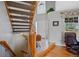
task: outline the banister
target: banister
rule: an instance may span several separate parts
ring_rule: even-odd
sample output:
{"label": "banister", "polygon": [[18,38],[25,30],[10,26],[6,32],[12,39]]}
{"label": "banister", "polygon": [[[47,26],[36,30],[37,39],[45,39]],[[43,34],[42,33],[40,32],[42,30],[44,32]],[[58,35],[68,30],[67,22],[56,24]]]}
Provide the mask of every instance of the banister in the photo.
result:
{"label": "banister", "polygon": [[17,56],[16,55],[13,51],[9,45],[7,41],[3,40],[1,40],[0,43],[0,45],[4,47],[6,49],[11,52],[13,56]]}

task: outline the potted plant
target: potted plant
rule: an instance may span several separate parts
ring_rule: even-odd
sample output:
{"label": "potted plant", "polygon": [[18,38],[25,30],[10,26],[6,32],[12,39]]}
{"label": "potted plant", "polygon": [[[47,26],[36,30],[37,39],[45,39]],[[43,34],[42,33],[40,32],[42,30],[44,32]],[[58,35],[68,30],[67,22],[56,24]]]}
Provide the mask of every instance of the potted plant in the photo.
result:
{"label": "potted plant", "polygon": [[50,8],[47,10],[47,14],[50,12],[54,11],[54,8]]}

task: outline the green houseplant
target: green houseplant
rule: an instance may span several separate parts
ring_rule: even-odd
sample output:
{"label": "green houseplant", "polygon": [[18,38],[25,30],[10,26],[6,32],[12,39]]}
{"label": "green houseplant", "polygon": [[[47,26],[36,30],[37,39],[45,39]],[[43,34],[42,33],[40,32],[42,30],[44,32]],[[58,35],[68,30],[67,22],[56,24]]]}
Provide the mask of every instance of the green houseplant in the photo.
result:
{"label": "green houseplant", "polygon": [[50,12],[54,11],[54,8],[50,8],[47,10],[47,14]]}

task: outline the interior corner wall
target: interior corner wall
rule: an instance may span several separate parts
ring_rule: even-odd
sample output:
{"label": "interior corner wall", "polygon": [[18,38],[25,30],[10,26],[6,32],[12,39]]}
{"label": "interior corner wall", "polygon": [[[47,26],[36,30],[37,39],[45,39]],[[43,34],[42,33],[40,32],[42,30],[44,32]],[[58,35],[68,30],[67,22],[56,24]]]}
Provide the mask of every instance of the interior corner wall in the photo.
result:
{"label": "interior corner wall", "polygon": [[54,8],[55,10],[55,1],[46,1],[46,11],[50,9],[50,8]]}
{"label": "interior corner wall", "polygon": [[56,9],[54,10],[58,11],[63,10],[75,9],[79,9],[79,1],[56,1],[55,3],[55,7]]}

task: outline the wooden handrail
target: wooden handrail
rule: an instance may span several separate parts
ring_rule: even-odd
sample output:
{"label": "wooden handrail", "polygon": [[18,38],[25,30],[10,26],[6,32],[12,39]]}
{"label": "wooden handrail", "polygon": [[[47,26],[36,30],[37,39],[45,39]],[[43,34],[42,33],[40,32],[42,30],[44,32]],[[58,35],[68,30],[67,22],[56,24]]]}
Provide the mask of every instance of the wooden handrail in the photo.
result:
{"label": "wooden handrail", "polygon": [[25,50],[21,50],[22,53],[29,54],[29,52]]}
{"label": "wooden handrail", "polygon": [[10,47],[7,41],[2,40],[1,42],[0,40],[0,45],[1,45],[6,49],[11,52],[13,56],[17,56],[16,55]]}

